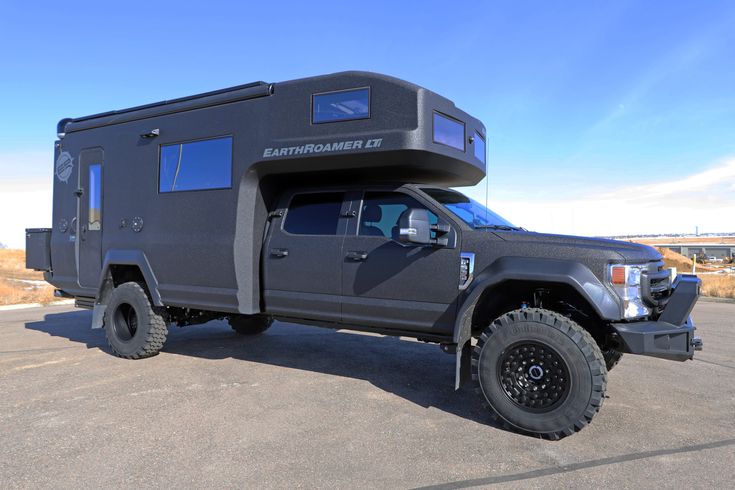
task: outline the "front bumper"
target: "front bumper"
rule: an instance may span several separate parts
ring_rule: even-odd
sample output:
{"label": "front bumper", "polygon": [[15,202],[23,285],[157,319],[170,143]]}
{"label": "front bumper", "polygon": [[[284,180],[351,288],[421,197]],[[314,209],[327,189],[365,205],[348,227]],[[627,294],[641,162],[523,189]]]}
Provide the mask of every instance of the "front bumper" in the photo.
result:
{"label": "front bumper", "polygon": [[688,275],[679,275],[674,282],[671,294],[662,312],[656,321],[647,321],[624,323],[613,323],[612,326],[621,342],[621,351],[624,352],[681,361],[692,359],[695,350],[702,350],[702,340],[694,336],[695,327],[691,319],[690,315],[699,295],[701,281],[696,276]]}

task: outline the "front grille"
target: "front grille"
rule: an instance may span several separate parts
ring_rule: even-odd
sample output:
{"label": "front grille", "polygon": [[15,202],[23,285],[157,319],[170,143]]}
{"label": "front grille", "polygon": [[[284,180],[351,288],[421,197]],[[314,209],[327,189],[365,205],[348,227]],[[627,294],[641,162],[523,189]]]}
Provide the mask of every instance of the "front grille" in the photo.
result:
{"label": "front grille", "polygon": [[643,301],[657,312],[662,311],[671,294],[671,282],[670,271],[664,267],[663,261],[649,263],[648,270],[641,273],[641,290]]}

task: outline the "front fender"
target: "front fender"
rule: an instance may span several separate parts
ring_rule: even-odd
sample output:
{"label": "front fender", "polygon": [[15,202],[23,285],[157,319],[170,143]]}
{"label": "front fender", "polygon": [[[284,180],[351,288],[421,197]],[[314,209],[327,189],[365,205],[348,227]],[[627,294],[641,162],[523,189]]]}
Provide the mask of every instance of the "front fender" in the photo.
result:
{"label": "front fender", "polygon": [[471,338],[472,320],[473,313],[478,301],[486,290],[507,281],[540,282],[562,284],[570,286],[583,297],[603,320],[616,321],[622,317],[622,307],[616,296],[585,266],[577,262],[564,260],[516,257],[504,257],[497,260],[476,276],[459,309],[454,328],[453,337],[457,354],[455,389],[459,388],[469,374],[469,351],[469,342]]}

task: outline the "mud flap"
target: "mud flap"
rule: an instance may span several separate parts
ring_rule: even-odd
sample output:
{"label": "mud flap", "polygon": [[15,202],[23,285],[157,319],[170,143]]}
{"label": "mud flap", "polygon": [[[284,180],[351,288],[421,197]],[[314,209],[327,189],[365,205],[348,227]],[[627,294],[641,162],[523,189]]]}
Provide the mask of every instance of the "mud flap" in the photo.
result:
{"label": "mud flap", "polygon": [[471,379],[471,353],[472,347],[470,338],[462,346],[461,348],[457,348],[456,355],[455,390],[459,390],[463,384]]}
{"label": "mud flap", "polygon": [[104,324],[104,316],[107,305],[95,304],[93,310],[92,329],[99,329],[103,328]]}

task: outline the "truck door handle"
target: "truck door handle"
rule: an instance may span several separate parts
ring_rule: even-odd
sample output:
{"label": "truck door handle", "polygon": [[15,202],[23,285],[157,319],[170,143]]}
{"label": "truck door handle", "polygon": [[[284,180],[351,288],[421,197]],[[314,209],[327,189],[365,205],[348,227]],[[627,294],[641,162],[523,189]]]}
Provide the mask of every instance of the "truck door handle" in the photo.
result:
{"label": "truck door handle", "polygon": [[346,255],[346,258],[356,261],[362,261],[367,259],[368,255],[369,254],[365,251],[348,251]]}
{"label": "truck door handle", "polygon": [[270,254],[275,257],[284,257],[288,256],[289,252],[287,249],[284,249],[280,248],[278,249],[271,249]]}

